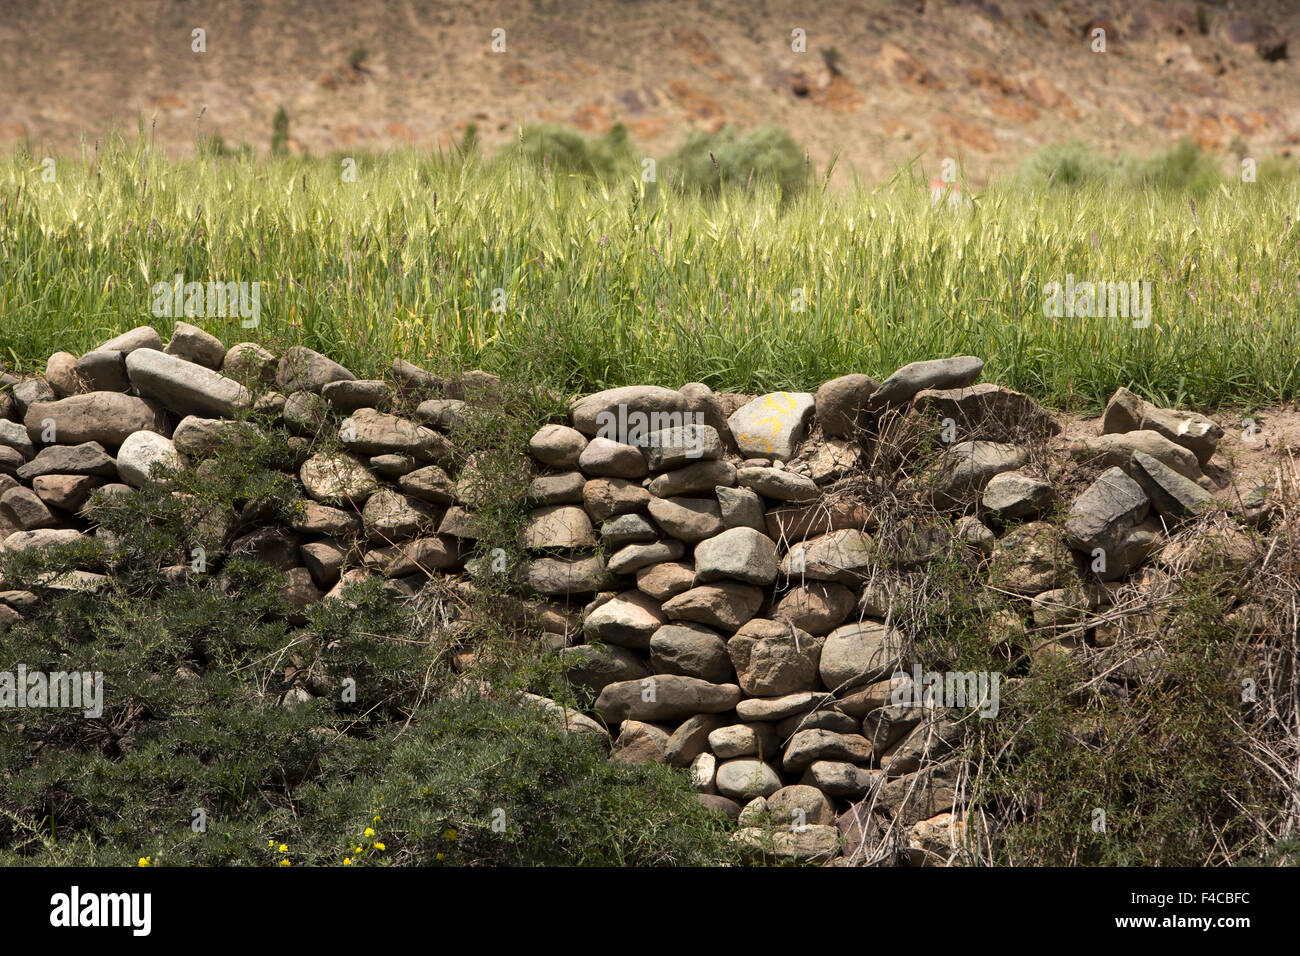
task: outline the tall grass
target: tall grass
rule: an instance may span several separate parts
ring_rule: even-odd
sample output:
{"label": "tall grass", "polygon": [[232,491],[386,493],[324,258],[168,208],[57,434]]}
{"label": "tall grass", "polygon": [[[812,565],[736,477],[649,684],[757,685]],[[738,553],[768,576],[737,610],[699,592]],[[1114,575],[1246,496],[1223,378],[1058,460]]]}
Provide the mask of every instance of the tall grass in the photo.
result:
{"label": "tall grass", "polygon": [[[57,161],[54,182],[42,180],[40,158],[19,151],[0,159],[0,354],[8,363],[37,367],[56,349],[78,354],[123,329],[149,321],[167,335],[173,320],[150,316],[150,285],[182,273],[186,281],[260,281],[261,326],[247,331],[234,319],[196,318],[228,344],[247,339],[319,347],[365,375],[401,356],[416,362],[509,372],[522,355],[547,354],[552,383],[575,390],[641,382],[677,385],[697,379],[723,390],[805,389],[850,370],[881,376],[909,361],[961,353],[981,355],[989,377],[1058,406],[1094,406],[1123,384],[1158,401],[1205,406],[1278,402],[1296,397],[1300,384],[1297,288],[1300,183],[1271,176],[1189,192],[1086,177],[1070,189],[1024,177],[988,188],[965,210],[931,205],[928,194],[907,170],[884,187],[812,188],[784,201],[772,181],[708,194],[643,181],[639,163],[612,180],[568,173],[552,164],[398,152],[356,157],[356,182],[343,181],[341,158],[255,160],[247,155],[172,163],[144,139],[117,141]],[[1069,275],[1105,281],[1152,280],[1155,320],[1144,330],[1121,318],[1046,318],[1042,285]],[[496,289],[504,290],[505,312],[492,310]]]}

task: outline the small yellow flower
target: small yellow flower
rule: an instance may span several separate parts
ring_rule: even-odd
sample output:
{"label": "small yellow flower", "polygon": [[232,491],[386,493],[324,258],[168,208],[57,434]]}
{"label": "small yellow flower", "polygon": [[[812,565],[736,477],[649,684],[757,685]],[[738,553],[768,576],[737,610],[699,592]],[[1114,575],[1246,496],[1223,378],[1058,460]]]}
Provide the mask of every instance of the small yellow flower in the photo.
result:
{"label": "small yellow flower", "polygon": [[282,859],[278,865],[285,867],[292,865],[288,859]]}
{"label": "small yellow flower", "polygon": [[151,864],[150,857],[140,857],[137,864],[138,867],[149,867]]}
{"label": "small yellow flower", "polygon": [[287,853],[288,849],[287,845],[281,843],[278,848],[278,852],[283,853]]}
{"label": "small yellow flower", "polygon": [[386,849],[386,845],[381,842],[377,842],[373,844],[376,850],[383,851]]}
{"label": "small yellow flower", "polygon": [[370,838],[375,835],[375,831],[371,828],[367,827],[362,836],[366,838]]}
{"label": "small yellow flower", "polygon": [[377,823],[381,822],[381,818],[378,814],[373,817],[373,822]]}
{"label": "small yellow flower", "polygon": [[439,860],[443,860],[444,858],[444,854],[440,852],[436,854],[436,859]]}
{"label": "small yellow flower", "polygon": [[444,832],[444,839],[450,842],[456,841],[458,836],[456,829],[449,829]]}
{"label": "small yellow flower", "polygon": [[353,862],[351,858],[345,858],[343,862],[343,866],[350,866]]}
{"label": "small yellow flower", "polygon": [[354,853],[360,854],[362,851],[362,847],[358,845],[354,847]]}

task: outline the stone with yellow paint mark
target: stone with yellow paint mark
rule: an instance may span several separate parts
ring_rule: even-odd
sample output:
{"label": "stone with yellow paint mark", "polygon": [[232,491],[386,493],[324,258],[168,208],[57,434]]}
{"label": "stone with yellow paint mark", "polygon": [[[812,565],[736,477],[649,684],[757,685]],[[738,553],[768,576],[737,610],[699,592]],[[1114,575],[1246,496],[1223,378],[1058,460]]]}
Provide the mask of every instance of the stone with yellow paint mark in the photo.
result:
{"label": "stone with yellow paint mark", "polygon": [[733,413],[727,421],[742,454],[751,456],[785,461],[793,458],[806,434],[815,406],[814,396],[810,393],[775,392],[757,397]]}

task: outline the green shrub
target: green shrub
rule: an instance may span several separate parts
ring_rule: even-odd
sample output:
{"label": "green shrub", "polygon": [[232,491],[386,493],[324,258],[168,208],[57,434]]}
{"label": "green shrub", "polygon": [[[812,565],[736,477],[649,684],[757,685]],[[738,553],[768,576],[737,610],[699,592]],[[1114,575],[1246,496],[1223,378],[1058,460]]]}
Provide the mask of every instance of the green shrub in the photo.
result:
{"label": "green shrub", "polygon": [[[533,664],[534,644],[520,640],[499,605],[510,596],[512,576],[488,582],[471,595],[473,649],[493,665],[494,699],[465,695],[447,659],[465,638],[425,611],[440,592],[437,578],[416,601],[396,601],[377,578],[349,587],[343,601],[321,601],[300,612],[284,603],[285,573],[256,560],[225,556],[232,536],[290,515],[296,500],[285,436],[264,423],[265,437],[246,434],[197,468],[157,473],[172,483],[98,500],[93,516],[107,534],[56,550],[0,555],[0,575],[9,587],[30,586],[45,596],[0,642],[0,673],[30,670],[103,673],[103,713],[87,718],[79,709],[29,709],[0,726],[0,865],[60,864],[131,865],[146,857],[151,865],[568,864],[699,864],[735,861],[725,828],[697,802],[682,770],[611,763],[605,745],[564,731],[545,711],[515,701],[515,689],[550,690],[555,661]],[[520,492],[528,474],[517,459],[537,419],[554,411],[554,401],[505,385],[497,408],[461,429],[489,480]],[[58,593],[43,586],[52,575],[81,567],[104,567],[111,575],[97,592]],[[505,500],[482,510],[490,539],[514,547],[521,504]],[[206,571],[175,574],[198,545],[208,550]]]}
{"label": "green shrub", "polygon": [[1168,152],[1148,160],[1142,167],[1138,176],[1138,184],[1145,187],[1200,194],[1217,187],[1222,180],[1222,175],[1216,160],[1204,151],[1192,140],[1183,140]]}
{"label": "green shrub", "polygon": [[1100,155],[1079,141],[1045,147],[1023,164],[1019,173],[1020,183],[1032,186],[1048,185],[1076,189],[1087,187],[1110,187],[1151,189],[1198,194],[1216,187],[1223,179],[1217,161],[1191,140],[1183,140],[1170,150],[1145,160],[1124,156],[1113,158]]}
{"label": "green shrub", "polygon": [[608,180],[631,168],[633,157],[626,130],[621,124],[616,124],[602,138],[590,139],[571,129],[557,124],[544,123],[522,127],[516,145],[503,151],[502,159],[522,159],[539,168],[544,168],[560,174],[585,176]]}
{"label": "green shrub", "polygon": [[809,180],[810,169],[805,152],[785,130],[775,126],[765,126],[740,135],[729,127],[714,133],[696,131],[689,136],[672,156],[668,181],[694,191],[715,195],[725,188],[751,188],[761,185],[774,186],[785,200],[792,198],[804,190]]}
{"label": "green shrub", "polygon": [[273,156],[282,156],[288,152],[289,124],[287,113],[282,105],[277,108],[273,119],[270,149]]}

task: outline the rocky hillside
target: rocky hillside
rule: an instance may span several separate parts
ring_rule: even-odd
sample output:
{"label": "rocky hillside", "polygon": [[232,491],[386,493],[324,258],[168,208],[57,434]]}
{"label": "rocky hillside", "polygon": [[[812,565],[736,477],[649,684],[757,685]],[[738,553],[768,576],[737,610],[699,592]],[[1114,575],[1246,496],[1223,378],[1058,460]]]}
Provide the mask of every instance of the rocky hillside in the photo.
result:
{"label": "rocky hillside", "polygon": [[[879,178],[914,156],[961,158],[976,178],[1044,144],[1077,137],[1100,149],[1147,152],[1186,136],[1213,150],[1240,143],[1257,155],[1290,151],[1300,140],[1300,83],[1295,64],[1300,8],[1280,0],[1156,0],[1127,4],[1017,0],[863,0],[813,5],[774,0],[748,4],[635,0],[578,6],[547,0],[342,2],[313,4],[310,16],[289,0],[213,2],[52,0],[35,10],[11,0],[0,18],[0,145],[29,140],[45,148],[69,148],[100,136],[114,124],[133,132],[138,114],[160,143],[179,153],[192,149],[197,129],[267,151],[276,108],[288,111],[292,148],[314,152],[374,149],[399,144],[447,148],[473,123],[489,145],[508,139],[518,124],[549,119],[596,134],[622,122],[649,152],[669,150],[689,129],[778,122],[806,144],[819,167],[838,154],[841,169]],[[1105,53],[1093,51],[1097,29],[1105,31]]]}

